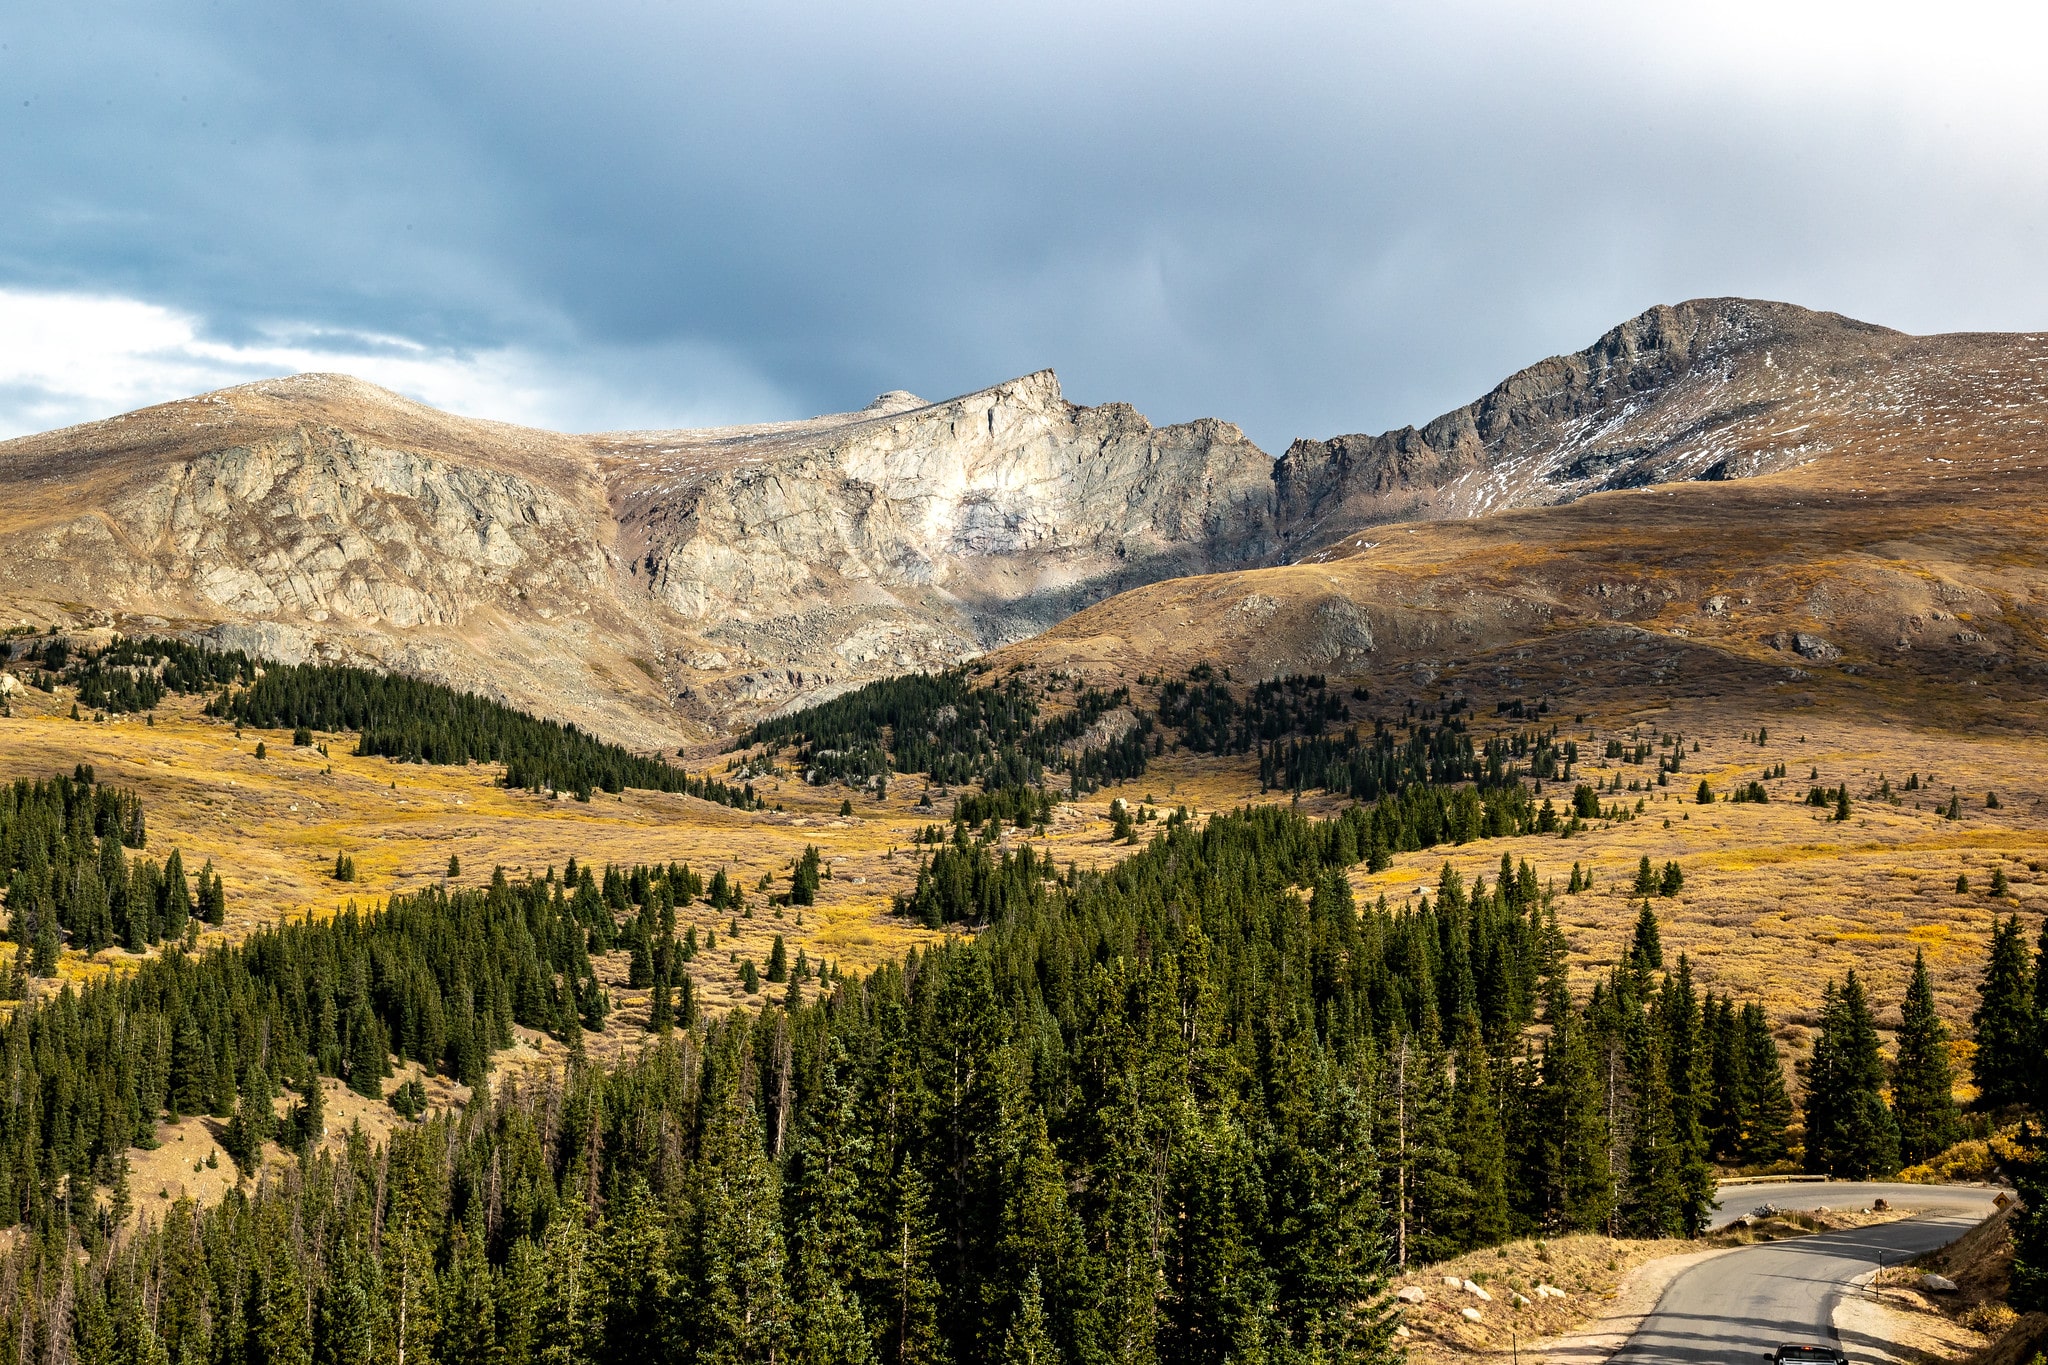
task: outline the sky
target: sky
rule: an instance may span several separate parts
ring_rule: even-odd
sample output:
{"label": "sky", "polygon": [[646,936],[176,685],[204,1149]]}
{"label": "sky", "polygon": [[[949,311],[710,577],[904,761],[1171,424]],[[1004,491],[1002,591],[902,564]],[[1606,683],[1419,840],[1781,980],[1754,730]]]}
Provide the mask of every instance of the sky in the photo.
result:
{"label": "sky", "polygon": [[212,0],[15,0],[0,15],[0,436],[41,430],[277,373],[345,370],[454,411],[569,430],[711,425],[849,410],[892,388],[940,399],[1050,366],[1075,402],[1128,401],[1157,423],[1222,416],[1276,454],[1292,439],[1418,424],[1656,304],[1722,293],[1781,299],[1918,332],[2048,328],[2047,6],[1725,1],[1717,5],[1426,3],[929,3],[427,0],[289,4]]}

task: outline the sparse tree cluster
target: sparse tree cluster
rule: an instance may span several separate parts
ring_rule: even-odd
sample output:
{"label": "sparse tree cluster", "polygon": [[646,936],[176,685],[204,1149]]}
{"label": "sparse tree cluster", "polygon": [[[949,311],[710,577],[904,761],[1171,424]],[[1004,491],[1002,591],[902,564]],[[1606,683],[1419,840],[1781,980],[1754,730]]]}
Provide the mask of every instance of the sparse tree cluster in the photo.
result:
{"label": "sparse tree cluster", "polygon": [[[9,937],[17,944],[16,971],[38,976],[54,976],[62,947],[89,953],[117,945],[134,952],[182,935],[195,912],[203,922],[220,923],[225,904],[210,862],[199,871],[197,896],[179,850],[173,850],[162,864],[147,856],[131,856],[147,845],[147,830],[142,804],[134,792],[97,782],[90,765],[78,765],[73,774],[40,781],[21,779],[0,788],[0,887],[4,887]],[[18,983],[10,983],[10,999],[22,994]]]}

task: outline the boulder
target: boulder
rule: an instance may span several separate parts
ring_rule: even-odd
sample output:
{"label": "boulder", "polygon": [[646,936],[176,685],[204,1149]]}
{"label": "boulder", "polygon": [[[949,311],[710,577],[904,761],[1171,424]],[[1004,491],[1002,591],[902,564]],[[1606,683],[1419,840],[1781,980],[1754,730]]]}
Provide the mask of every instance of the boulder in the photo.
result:
{"label": "boulder", "polygon": [[1414,1304],[1420,1304],[1426,1301],[1425,1291],[1420,1286],[1407,1286],[1396,1291],[1395,1298],[1403,1303]]}
{"label": "boulder", "polygon": [[1462,1280],[1461,1287],[1465,1292],[1478,1298],[1484,1302],[1491,1302],[1491,1295],[1481,1286],[1470,1280]]}
{"label": "boulder", "polygon": [[1482,1321],[1483,1317],[1479,1309],[1471,1307],[1465,1307],[1461,1312],[1461,1316],[1467,1320],[1476,1323]]}
{"label": "boulder", "polygon": [[1821,636],[1799,631],[1793,635],[1793,648],[1796,653],[1808,659],[1824,662],[1831,662],[1840,658],[1842,650]]}
{"label": "boulder", "polygon": [[1928,1273],[1921,1276],[1921,1287],[1931,1292],[1947,1293],[1957,1291],[1957,1286],[1954,1281],[1938,1274]]}

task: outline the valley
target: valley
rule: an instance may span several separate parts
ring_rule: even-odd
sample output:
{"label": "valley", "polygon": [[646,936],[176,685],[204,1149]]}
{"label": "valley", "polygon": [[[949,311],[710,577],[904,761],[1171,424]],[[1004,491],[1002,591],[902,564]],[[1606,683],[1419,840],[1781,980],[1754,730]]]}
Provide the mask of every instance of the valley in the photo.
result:
{"label": "valley", "polygon": [[[21,1103],[0,1116],[0,1237],[23,1258],[49,1228],[95,1270],[108,1322],[142,1330],[124,1282],[167,1293],[164,1265],[274,1262],[326,1342],[352,1284],[433,1326],[365,1328],[433,1359],[496,1360],[503,1341],[560,1340],[578,1358],[659,1353],[672,1324],[819,1365],[903,1359],[1129,1359],[1382,1358],[1398,1339],[1388,1274],[1569,1248],[1585,1285],[1706,1229],[1715,1178],[1737,1172],[1874,1177],[1962,1170],[2025,1181],[2014,1125],[2041,1112],[2048,900],[2047,351],[2037,336],[1920,338],[1779,304],[1704,299],[1648,312],[1419,429],[1297,443],[1276,463],[1219,420],[1155,427],[1124,405],[1074,406],[1048,371],[938,404],[893,391],[862,411],[760,427],[564,436],[451,417],[337,375],[270,381],[0,446],[1,886],[0,1053]],[[1499,1326],[1417,1310],[1450,1360],[1499,1350]],[[353,1271],[287,1231],[330,1216],[364,1247]],[[772,1268],[722,1300],[716,1256]],[[551,1276],[588,1255],[601,1268],[593,1302]],[[215,1330],[193,1317],[164,1330],[190,1350]]]}

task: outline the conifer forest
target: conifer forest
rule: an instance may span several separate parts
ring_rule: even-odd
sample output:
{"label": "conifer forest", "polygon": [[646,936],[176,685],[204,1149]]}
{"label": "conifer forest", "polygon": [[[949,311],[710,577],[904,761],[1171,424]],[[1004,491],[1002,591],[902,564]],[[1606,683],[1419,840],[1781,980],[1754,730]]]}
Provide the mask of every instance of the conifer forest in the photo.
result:
{"label": "conifer forest", "polygon": [[[1321,785],[1359,798],[1331,819],[1268,803],[1196,820],[1176,809],[1148,830],[1118,801],[1122,861],[1078,870],[1001,833],[1044,826],[1059,788],[1144,769],[1149,728],[1133,724],[1105,755],[1072,742],[1128,698],[1096,693],[1051,725],[1023,694],[946,676],[876,686],[759,729],[756,743],[796,747],[812,781],[882,782],[919,764],[979,781],[928,834],[897,916],[954,933],[866,974],[774,949],[758,1000],[723,1014],[701,1009],[687,965],[701,947],[677,909],[738,907],[740,887],[673,861],[461,880],[327,918],[286,918],[226,946],[195,946],[233,894],[232,873],[150,855],[143,798],[76,771],[0,789],[0,856],[16,962],[0,1053],[0,1361],[118,1363],[570,1362],[1376,1362],[1399,1357],[1391,1275],[1521,1237],[1697,1237],[1728,1169],[1885,1177],[1972,1132],[1923,959],[1908,989],[1894,1058],[1883,1055],[1870,994],[1855,972],[1820,988],[1813,1054],[1790,1074],[1762,1005],[1702,990],[1687,956],[1665,953],[1658,908],[1685,883],[1680,865],[1641,863],[1628,951],[1606,971],[1574,981],[1558,913],[1582,874],[1510,859],[1469,880],[1448,862],[1415,900],[1360,902],[1347,874],[1405,853],[1628,814],[1581,781],[1565,811],[1536,800],[1531,773],[1572,782],[1577,746],[1542,728],[1475,745],[1457,716],[1325,735],[1348,709],[1319,679],[1287,680],[1237,701],[1200,681],[1173,696],[1177,723],[1257,762],[1269,786]],[[433,764],[494,756],[538,783],[666,781],[667,767],[475,702],[335,670],[276,668],[209,706],[248,725],[363,726],[363,745]],[[2032,948],[2016,915],[1994,937],[1972,1026],[1979,1110],[2047,1109],[2048,929]],[[243,1178],[222,1202],[156,1201],[130,1183],[130,1154],[182,1116],[208,1116]],[[51,975],[59,943],[156,948],[133,969],[24,998],[23,975]],[[329,1130],[322,1078],[389,1105],[404,1119],[387,1143]],[[563,1044],[566,1067],[487,1087],[493,1062],[523,1028]],[[654,1002],[644,1024],[617,1019],[592,957],[622,949]],[[2048,1234],[2023,1224],[2015,1285],[2042,1295]],[[777,904],[812,906],[824,871],[808,846]],[[407,1066],[474,1088],[469,1104],[433,1109]],[[626,1028],[645,1035],[610,1063],[586,1058],[587,1039]]]}

